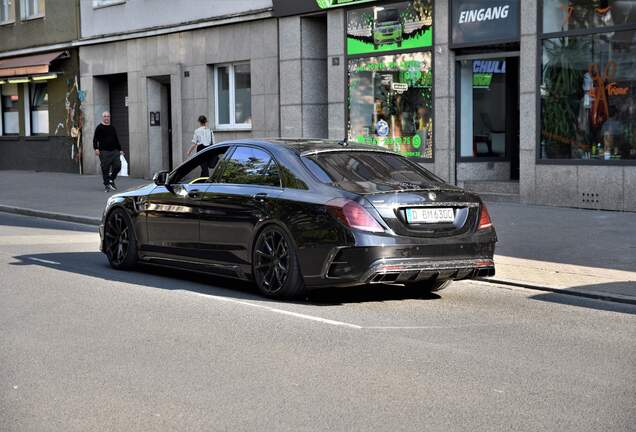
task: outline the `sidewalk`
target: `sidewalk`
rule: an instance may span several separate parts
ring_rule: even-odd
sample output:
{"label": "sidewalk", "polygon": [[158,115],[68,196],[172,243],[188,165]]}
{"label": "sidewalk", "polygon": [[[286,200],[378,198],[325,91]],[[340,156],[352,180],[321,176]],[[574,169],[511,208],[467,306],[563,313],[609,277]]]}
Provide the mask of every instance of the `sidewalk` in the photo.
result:
{"label": "sidewalk", "polygon": [[[497,276],[487,279],[499,283],[636,304],[636,214],[615,212],[534,206],[512,203],[493,202],[487,204],[499,237],[495,258]],[[19,171],[0,171],[0,210],[98,225],[106,201],[110,194],[104,192],[99,176]],[[149,180],[120,177],[117,182],[120,191],[146,184]]]}

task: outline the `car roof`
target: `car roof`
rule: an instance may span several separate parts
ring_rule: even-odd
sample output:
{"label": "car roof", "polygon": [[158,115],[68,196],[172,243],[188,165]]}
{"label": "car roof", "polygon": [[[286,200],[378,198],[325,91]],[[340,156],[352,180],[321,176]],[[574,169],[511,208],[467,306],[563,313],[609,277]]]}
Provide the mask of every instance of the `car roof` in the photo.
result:
{"label": "car roof", "polygon": [[397,154],[387,149],[379,146],[361,144],[353,142],[353,143],[341,140],[318,139],[306,138],[267,138],[263,139],[249,139],[226,141],[218,144],[252,144],[262,146],[266,148],[277,147],[283,147],[291,150],[303,156],[327,152],[342,151],[368,151],[395,154]]}

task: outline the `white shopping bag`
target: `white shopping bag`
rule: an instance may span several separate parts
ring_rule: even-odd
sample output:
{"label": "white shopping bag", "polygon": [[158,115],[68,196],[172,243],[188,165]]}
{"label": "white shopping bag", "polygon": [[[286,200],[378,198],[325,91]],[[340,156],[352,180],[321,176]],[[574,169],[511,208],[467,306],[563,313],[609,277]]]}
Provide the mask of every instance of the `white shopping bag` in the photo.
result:
{"label": "white shopping bag", "polygon": [[128,164],[123,154],[120,154],[121,169],[119,175],[122,176],[128,176]]}

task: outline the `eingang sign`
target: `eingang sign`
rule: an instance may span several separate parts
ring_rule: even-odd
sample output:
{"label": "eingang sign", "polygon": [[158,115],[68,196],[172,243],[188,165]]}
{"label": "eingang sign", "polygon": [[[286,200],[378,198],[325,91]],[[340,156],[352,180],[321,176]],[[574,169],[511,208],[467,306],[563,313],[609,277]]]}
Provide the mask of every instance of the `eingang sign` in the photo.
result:
{"label": "eingang sign", "polygon": [[452,0],[451,13],[452,46],[460,46],[483,45],[489,43],[514,42],[519,40],[520,34],[519,22],[520,0]]}

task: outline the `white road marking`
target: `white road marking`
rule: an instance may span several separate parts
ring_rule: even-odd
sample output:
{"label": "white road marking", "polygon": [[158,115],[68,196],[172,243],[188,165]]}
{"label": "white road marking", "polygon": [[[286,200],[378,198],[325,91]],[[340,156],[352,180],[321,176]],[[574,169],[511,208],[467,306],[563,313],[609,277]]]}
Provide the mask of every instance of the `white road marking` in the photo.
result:
{"label": "white road marking", "polygon": [[59,262],[48,260],[38,258],[30,257],[26,257],[30,260],[46,264],[59,265],[61,265],[61,263]]}
{"label": "white road marking", "polygon": [[99,241],[99,236],[95,233],[82,233],[84,234],[62,235],[20,235],[4,236],[0,237],[0,246],[29,245],[42,245],[51,244],[58,245],[84,243],[93,243],[97,244]]}
{"label": "white road marking", "polygon": [[363,329],[384,330],[408,330],[413,329],[417,330],[424,329],[422,330],[431,329],[459,329],[463,328],[484,327],[498,326],[503,325],[507,325],[507,323],[501,323],[483,324],[475,323],[477,324],[455,325],[442,325],[420,326],[364,326]]}
{"label": "white road marking", "polygon": [[291,316],[302,319],[318,322],[329,325],[346,327],[356,329],[362,329],[362,326],[344,322],[327,319],[311,315],[303,314],[275,308],[258,304],[251,303],[246,301],[239,300],[218,296],[199,293],[191,293],[208,299],[244,305],[269,311],[274,313]]}

